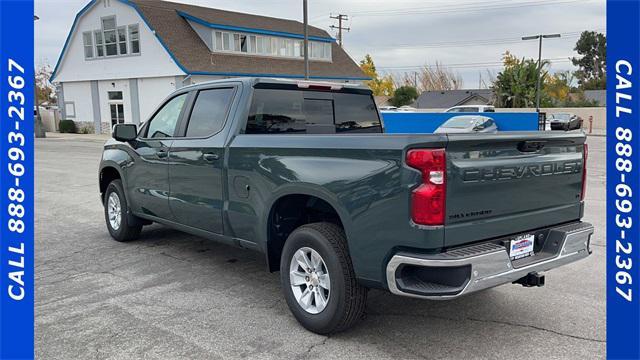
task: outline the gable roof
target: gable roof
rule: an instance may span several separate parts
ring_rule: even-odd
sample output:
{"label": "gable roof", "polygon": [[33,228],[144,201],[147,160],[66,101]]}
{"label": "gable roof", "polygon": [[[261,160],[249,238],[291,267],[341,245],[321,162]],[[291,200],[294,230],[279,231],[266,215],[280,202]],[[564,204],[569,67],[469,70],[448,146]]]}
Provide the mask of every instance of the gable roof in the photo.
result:
{"label": "gable roof", "polygon": [[416,101],[416,107],[423,108],[444,109],[459,105],[463,105],[471,99],[476,98],[488,104],[490,103],[493,96],[492,90],[488,89],[475,89],[465,90],[430,91],[426,91],[421,94]]}
{"label": "gable roof", "polygon": [[[304,62],[298,59],[292,59],[220,53],[212,53],[188,22],[187,19],[212,28],[224,28],[231,30],[301,38],[303,31],[303,23],[296,21],[222,10],[184,4],[153,0],[117,0],[133,7],[152,31],[165,49],[181,70],[188,74],[196,75],[243,76],[260,76],[300,78],[304,77]],[[310,78],[362,80],[368,80],[359,67],[326,31],[309,25],[308,30],[310,40],[332,42],[332,62],[309,60]],[[62,60],[69,41],[79,18],[98,0],[91,0],[77,15],[52,76],[54,78],[59,65]]]}

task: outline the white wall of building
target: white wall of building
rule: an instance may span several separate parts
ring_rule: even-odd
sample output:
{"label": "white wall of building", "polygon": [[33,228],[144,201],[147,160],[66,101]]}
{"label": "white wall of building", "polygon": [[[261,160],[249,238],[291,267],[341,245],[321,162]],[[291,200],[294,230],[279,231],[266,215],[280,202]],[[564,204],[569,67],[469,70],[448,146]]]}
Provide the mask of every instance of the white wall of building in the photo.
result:
{"label": "white wall of building", "polygon": [[176,77],[161,77],[159,78],[142,78],[137,80],[140,104],[140,122],[147,121],[149,117],[152,113],[169,94],[176,90]]}
{"label": "white wall of building", "polygon": [[77,121],[90,122],[94,121],[91,97],[91,87],[89,81],[82,81],[80,82],[69,82],[63,83],[64,102],[73,102],[75,107],[75,116],[71,117],[68,113],[65,119]]}
{"label": "white wall of building", "polygon": [[[185,74],[176,64],[147,25],[134,8],[117,0],[102,0],[97,2],[79,18],[57,70],[54,82],[61,82],[91,80],[104,80],[134,78],[172,76]],[[140,38],[140,54],[91,59],[85,59],[82,34],[86,31],[93,31],[101,28],[101,17],[116,15],[117,26],[133,24],[139,24]]]}

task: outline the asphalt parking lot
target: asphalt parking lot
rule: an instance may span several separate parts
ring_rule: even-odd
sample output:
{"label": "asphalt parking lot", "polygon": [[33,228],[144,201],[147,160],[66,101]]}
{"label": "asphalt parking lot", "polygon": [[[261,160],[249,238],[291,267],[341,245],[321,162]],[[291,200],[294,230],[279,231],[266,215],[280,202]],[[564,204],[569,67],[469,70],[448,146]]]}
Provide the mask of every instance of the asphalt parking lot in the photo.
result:
{"label": "asphalt parking lot", "polygon": [[382,291],[370,291],[365,319],[350,331],[327,337],[307,332],[293,319],[281,294],[278,274],[268,273],[262,255],[218,244],[156,225],[145,227],[140,240],[130,243],[112,241],[106,229],[97,187],[97,171],[102,141],[87,137],[77,136],[36,140],[36,357],[42,359],[196,359],[265,358],[468,359],[475,358],[508,359],[605,358],[605,137],[590,137],[587,199],[585,219],[597,227],[592,243],[594,254],[587,259],[547,273],[546,287],[529,289],[514,285],[506,285],[452,301],[436,302],[397,297]]}

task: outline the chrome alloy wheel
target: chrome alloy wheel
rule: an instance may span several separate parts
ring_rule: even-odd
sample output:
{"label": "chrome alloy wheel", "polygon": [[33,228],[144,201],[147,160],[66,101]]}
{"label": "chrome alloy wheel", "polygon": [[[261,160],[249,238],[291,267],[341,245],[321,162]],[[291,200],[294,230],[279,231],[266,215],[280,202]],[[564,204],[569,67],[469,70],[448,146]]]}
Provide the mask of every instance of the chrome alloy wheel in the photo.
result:
{"label": "chrome alloy wheel", "polygon": [[112,229],[117,231],[120,228],[122,217],[121,205],[119,197],[116,192],[112,192],[109,196],[107,204],[107,210],[109,222]]}
{"label": "chrome alloy wheel", "polygon": [[319,253],[309,247],[304,247],[297,250],[294,254],[290,263],[290,285],[294,296],[300,306],[307,312],[311,314],[318,314],[324,310],[330,298],[330,277],[325,263]]}

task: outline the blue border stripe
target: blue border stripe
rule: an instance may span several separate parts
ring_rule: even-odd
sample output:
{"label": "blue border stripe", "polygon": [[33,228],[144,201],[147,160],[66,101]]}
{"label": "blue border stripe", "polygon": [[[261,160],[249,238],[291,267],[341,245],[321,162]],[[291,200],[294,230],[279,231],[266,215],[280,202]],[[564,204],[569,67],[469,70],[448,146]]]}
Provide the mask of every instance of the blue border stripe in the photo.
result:
{"label": "blue border stripe", "polygon": [[[0,219],[0,359],[34,359],[34,173],[34,110],[34,27],[33,23],[34,5],[32,0],[16,1],[0,1],[0,106],[2,114],[0,121]],[[15,161],[9,157],[11,153],[23,154],[21,159],[19,155]]]}
{"label": "blue border stripe", "polygon": [[[294,33],[277,31],[261,29],[242,27],[218,24],[212,23],[181,11],[177,11],[179,15],[187,19],[207,27],[215,29],[234,31],[275,36],[292,38],[303,39],[305,35]],[[309,40],[324,42],[335,42],[336,40],[330,37],[308,36]]]}
{"label": "blue border stripe", "polygon": [[640,183],[640,27],[638,22],[640,15],[640,2],[624,0],[607,0],[607,140],[606,148],[607,168],[607,202],[606,251],[607,277],[607,359],[640,359]]}

